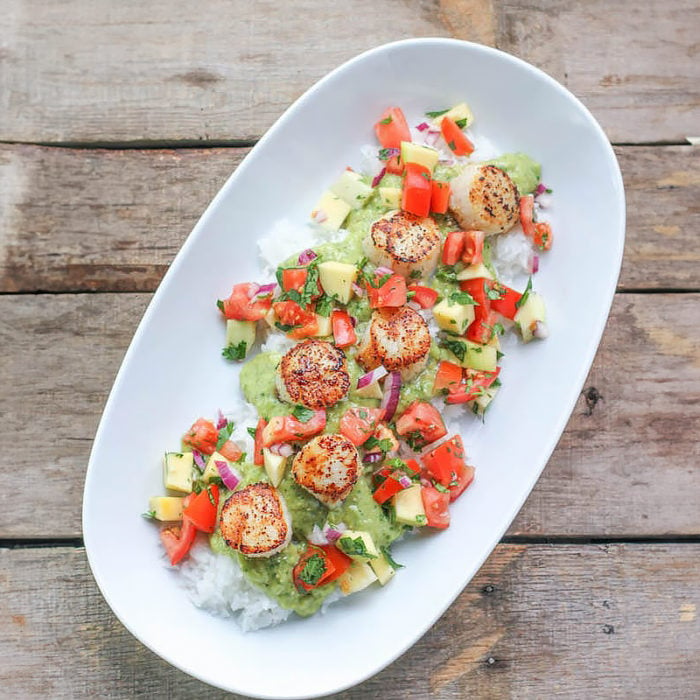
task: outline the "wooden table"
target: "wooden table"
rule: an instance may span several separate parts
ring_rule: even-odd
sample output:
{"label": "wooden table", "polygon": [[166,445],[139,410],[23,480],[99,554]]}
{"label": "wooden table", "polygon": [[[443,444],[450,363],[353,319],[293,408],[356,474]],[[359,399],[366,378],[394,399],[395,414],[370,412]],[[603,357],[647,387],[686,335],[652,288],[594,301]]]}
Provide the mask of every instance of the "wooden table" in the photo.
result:
{"label": "wooden table", "polygon": [[696,0],[567,2],[563,0],[387,0],[260,2],[210,0],[201,3],[5,0],[0,17],[0,448],[6,481],[0,500],[0,676],[2,697],[220,697],[218,693],[165,664],[126,632],[104,603],[88,570],[81,538],[80,508],[86,462],[103,404],[134,329],[163,274],[204,207],[256,140],[294,99],[328,70],[360,51],[387,41],[410,36],[452,36],[498,46],[543,68],[578,95],[601,122],[619,157],[627,190],[629,220],[624,264],[608,327],[584,391],[553,458],[519,516],[475,579],[428,634],[392,666],[342,698],[663,697],[691,698],[700,696],[700,420],[700,152],[685,137],[700,136],[700,7]]}

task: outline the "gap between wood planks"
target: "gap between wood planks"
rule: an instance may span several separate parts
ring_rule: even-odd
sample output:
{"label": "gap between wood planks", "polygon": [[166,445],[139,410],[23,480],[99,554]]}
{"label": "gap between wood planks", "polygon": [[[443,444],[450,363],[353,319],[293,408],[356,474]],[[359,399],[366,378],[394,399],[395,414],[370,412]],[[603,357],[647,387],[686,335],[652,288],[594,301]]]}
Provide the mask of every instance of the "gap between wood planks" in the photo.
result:
{"label": "gap between wood planks", "polygon": [[[579,546],[584,545],[599,546],[623,544],[636,545],[659,544],[700,544],[700,534],[696,535],[656,535],[596,537],[578,536],[534,536],[522,535],[504,536],[498,543],[504,545],[554,545],[558,546],[573,545]],[[22,549],[38,549],[63,547],[70,548],[84,548],[83,537],[74,538],[34,538],[0,539],[0,550],[5,549],[13,550]]]}

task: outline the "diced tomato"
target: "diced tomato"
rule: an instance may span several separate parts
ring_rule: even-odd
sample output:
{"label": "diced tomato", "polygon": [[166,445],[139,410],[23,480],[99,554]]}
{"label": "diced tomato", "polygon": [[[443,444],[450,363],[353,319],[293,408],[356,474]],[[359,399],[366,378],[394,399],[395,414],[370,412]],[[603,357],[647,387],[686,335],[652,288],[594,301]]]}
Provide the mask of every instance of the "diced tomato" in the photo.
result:
{"label": "diced tomato", "polygon": [[423,165],[416,163],[406,163],[402,197],[402,202],[401,209],[420,217],[427,217],[430,211],[430,207],[432,191],[430,171]]}
{"label": "diced tomato", "polygon": [[442,492],[431,486],[422,485],[421,489],[421,494],[428,526],[443,529],[447,528],[450,523],[450,514],[449,510],[450,492]]}
{"label": "diced tomato", "polygon": [[[161,529],[160,533],[160,537],[169,559],[172,566],[177,565],[185,556],[189,551],[195,539],[196,533],[196,529],[190,519],[183,519],[182,524],[166,526]],[[183,507],[186,508],[191,502],[193,498],[193,494],[189,494],[183,501]]]}
{"label": "diced tomato", "polygon": [[291,328],[285,332],[289,338],[296,339],[301,339],[313,336],[318,333],[318,323],[316,315],[313,311],[303,308],[296,302],[290,300],[288,301],[276,302],[273,306],[274,311],[281,325]]}
{"label": "diced tomato", "polygon": [[494,332],[493,328],[496,321],[495,315],[491,311],[490,301],[487,294],[488,289],[491,281],[486,278],[474,278],[476,279],[465,280],[460,283],[460,287],[463,291],[467,291],[478,304],[474,307],[475,318],[468,328],[466,334],[467,339],[473,342],[484,344],[490,340]]}
{"label": "diced tomato", "polygon": [[440,394],[451,393],[455,391],[460,387],[463,377],[463,368],[459,365],[446,361],[441,361],[437,370],[433,386],[433,393],[437,395]]}
{"label": "diced tomato", "polygon": [[322,432],[326,425],[326,411],[322,409],[314,412],[313,416],[306,422],[300,421],[291,415],[283,416],[273,416],[262,430],[262,446],[267,447],[278,443],[300,441]]}
{"label": "diced tomato", "polygon": [[352,562],[352,559],[334,545],[329,544],[327,545],[320,545],[333,569],[333,571],[327,572],[322,581],[322,584],[330,583],[335,580],[347,570]]}
{"label": "diced tomato", "polygon": [[230,440],[226,440],[223,444],[218,450],[219,453],[228,460],[234,462],[238,461],[241,456],[243,452],[237,444]]}
{"label": "diced tomato", "polygon": [[387,174],[402,175],[404,171],[404,166],[401,160],[400,155],[395,155],[386,160],[385,166]]}
{"label": "diced tomato", "polygon": [[323,549],[318,546],[312,545],[308,545],[306,550],[300,557],[292,572],[294,584],[299,591],[307,592],[321,585],[326,576],[332,575],[334,567],[327,556]]}
{"label": "diced tomato", "polygon": [[218,440],[218,431],[213,423],[203,418],[199,418],[195,422],[183,437],[183,443],[204,454],[209,455],[215,451]]}
{"label": "diced tomato", "polygon": [[475,265],[481,263],[483,259],[483,250],[485,235],[483,231],[474,230],[470,230],[465,233],[465,246],[461,260],[466,265]]}
{"label": "diced tomato", "polygon": [[442,256],[442,263],[445,265],[455,265],[461,258],[464,250],[465,242],[465,233],[462,231],[454,231],[447,234],[443,247]]}
{"label": "diced tomato", "polygon": [[234,286],[231,295],[221,303],[222,311],[224,315],[227,319],[231,319],[249,321],[257,321],[263,318],[270,309],[272,302],[272,295],[270,294],[259,297],[254,296],[258,286],[250,283],[242,283]]}
{"label": "diced tomato", "polygon": [[381,505],[385,503],[397,493],[404,488],[400,482],[397,479],[398,473],[396,476],[391,470],[385,470],[388,472],[385,479],[378,486],[373,493],[373,497],[376,502]]}
{"label": "diced tomato", "polygon": [[553,240],[551,227],[549,223],[545,222],[535,223],[535,231],[533,239],[536,246],[542,250],[547,250],[551,249]]}
{"label": "diced tomato", "polygon": [[268,423],[264,418],[260,417],[256,428],[254,442],[254,464],[258,466],[264,466],[264,458],[262,450],[263,448],[263,432]]}
{"label": "diced tomato", "polygon": [[432,308],[436,303],[438,296],[438,292],[430,287],[414,284],[408,286],[408,292],[413,292],[413,296],[411,300],[417,303],[422,309]]}
{"label": "diced tomato", "polygon": [[332,311],[331,316],[332,331],[335,345],[340,348],[348,347],[355,344],[357,339],[354,327],[351,319],[348,313],[343,310],[336,309]]}
{"label": "diced tomato", "polygon": [[449,486],[450,494],[450,502],[452,502],[458,498],[469,486],[473,482],[475,474],[475,468],[469,465],[465,465],[462,473],[457,475],[457,483]]}
{"label": "diced tomato", "polygon": [[493,372],[482,371],[469,368],[464,370],[464,376],[463,380],[457,388],[449,393],[445,400],[449,404],[454,404],[465,403],[477,398],[489,387],[494,383],[500,372],[500,366]]}
{"label": "diced tomato", "polygon": [[458,434],[423,455],[422,461],[426,470],[443,486],[448,487],[452,484],[456,484],[465,467],[463,442]]}
{"label": "diced tomato", "polygon": [[420,449],[446,435],[447,431],[439,411],[431,403],[416,401],[409,405],[396,422],[396,430],[398,434],[409,439],[413,448]]}
{"label": "diced tomato", "polygon": [[215,484],[210,484],[197,494],[183,510],[183,522],[187,520],[191,521],[195,528],[206,533],[213,533],[216,526],[219,498],[219,487]]}
{"label": "diced tomato", "polygon": [[407,296],[407,288],[405,278],[398,274],[393,274],[381,284],[381,277],[375,277],[374,283],[380,286],[375,287],[371,282],[366,284],[368,298],[371,308],[394,307],[400,307],[406,304]]}
{"label": "diced tomato", "polygon": [[522,297],[522,294],[507,286],[495,281],[490,281],[487,283],[490,291],[489,299],[491,308],[504,317],[513,320],[518,309],[516,305]]}
{"label": "diced tomato", "polygon": [[381,116],[375,125],[375,133],[380,143],[383,148],[400,148],[402,141],[411,141],[411,137],[410,130],[402,110],[398,107],[389,107]]}
{"label": "diced tomato", "polygon": [[383,414],[383,410],[379,408],[353,407],[345,412],[340,421],[339,428],[340,433],[350,440],[355,446],[359,446],[365,443],[374,433]]}
{"label": "diced tomato", "polygon": [[430,211],[439,214],[443,214],[447,212],[451,190],[450,182],[448,182],[433,180],[431,186],[431,198]]}
{"label": "diced tomato", "polygon": [[534,240],[536,232],[534,221],[534,196],[530,194],[519,198],[519,215],[522,228],[525,235]]}
{"label": "diced tomato", "polygon": [[474,145],[463,132],[454,120],[446,116],[441,120],[441,131],[444,139],[450,149],[458,156],[465,156],[471,154],[474,150]]}
{"label": "diced tomato", "polygon": [[413,476],[418,475],[421,471],[421,467],[417,460],[412,458],[405,460],[406,465],[406,469],[409,476]]}
{"label": "diced tomato", "polygon": [[301,293],[306,283],[308,275],[308,268],[288,268],[282,270],[282,287],[285,292],[289,292],[291,290],[295,290]]}

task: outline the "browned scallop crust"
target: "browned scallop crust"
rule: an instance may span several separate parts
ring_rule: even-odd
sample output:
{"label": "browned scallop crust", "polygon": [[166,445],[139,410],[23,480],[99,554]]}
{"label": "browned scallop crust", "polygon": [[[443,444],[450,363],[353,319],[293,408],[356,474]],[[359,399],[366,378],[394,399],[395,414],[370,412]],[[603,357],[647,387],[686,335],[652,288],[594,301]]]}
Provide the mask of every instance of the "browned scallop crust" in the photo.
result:
{"label": "browned scallop crust", "polygon": [[222,508],[219,525],[222,536],[228,545],[249,557],[269,557],[286,547],[292,536],[291,520],[285,503],[280,493],[268,483],[258,482],[233,492]]}
{"label": "browned scallop crust", "polygon": [[350,384],[350,379],[345,355],[343,351],[328,342],[319,340],[307,340],[292,347],[283,357],[278,368],[277,383],[278,391],[282,399],[294,404],[299,404],[315,410],[332,406],[347,395]]}
{"label": "browned scallop crust", "polygon": [[344,436],[337,434],[326,434],[314,438],[307,443],[295,457],[292,466],[292,476],[298,484],[330,508],[336,507],[347,497],[358,479],[361,469],[359,455],[354,445]]}
{"label": "browned scallop crust", "polygon": [[461,226],[467,229],[479,229],[488,234],[502,233],[513,227],[518,220],[519,212],[519,198],[517,188],[509,176],[501,169],[493,165],[475,165],[467,168],[452,181],[452,192],[450,202],[450,209]]}
{"label": "browned scallop crust", "polygon": [[367,371],[382,365],[389,371],[401,371],[405,379],[422,369],[429,353],[431,342],[430,334],[427,324],[420,314],[409,307],[404,306],[396,309],[387,308],[379,309],[373,313],[367,332],[361,344],[355,360]]}
{"label": "browned scallop crust", "polygon": [[419,217],[404,211],[394,211],[382,217],[372,224],[369,234],[364,244],[365,252],[370,260],[377,266],[386,266],[407,277],[414,271],[419,271],[422,276],[427,276],[434,270],[439,257],[441,240],[438,227],[431,217]]}

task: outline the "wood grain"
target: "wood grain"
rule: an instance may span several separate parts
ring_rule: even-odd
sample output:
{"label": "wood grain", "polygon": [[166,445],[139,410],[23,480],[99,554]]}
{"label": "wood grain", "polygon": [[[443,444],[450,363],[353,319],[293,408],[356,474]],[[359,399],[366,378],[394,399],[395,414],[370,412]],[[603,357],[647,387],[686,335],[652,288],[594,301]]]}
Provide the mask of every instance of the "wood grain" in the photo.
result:
{"label": "wood grain", "polygon": [[[607,331],[587,383],[588,395],[581,397],[559,445],[538,484],[511,529],[509,534],[588,536],[700,534],[700,482],[696,477],[700,454],[700,325],[698,319],[699,294],[624,295],[616,297]],[[0,295],[0,376],[1,454],[14,473],[23,475],[13,490],[0,493],[0,538],[71,537],[80,534],[80,503],[87,458],[103,404],[128,343],[150,296],[142,294],[80,294],[72,295]],[[50,525],[37,512],[52,512]],[[603,397],[594,403],[595,392]]]}
{"label": "wood grain", "polygon": [[694,0],[669,0],[663,3],[641,3],[631,0],[572,3],[562,0],[446,0],[427,2],[420,0],[355,0],[351,10],[332,0],[297,0],[291,12],[286,3],[215,0],[198,4],[160,0],[144,4],[70,0],[57,4],[26,0],[8,0],[0,17],[0,115],[0,140],[19,142],[134,142],[250,140],[259,137],[290,104],[322,75],[359,52],[388,41],[419,36],[451,36],[494,45],[530,61],[561,81],[589,106],[614,142],[682,141],[700,122],[700,66],[696,30],[700,22],[700,8]]}
{"label": "wood grain", "polygon": [[[644,698],[673,694],[681,698],[694,697],[700,687],[700,621],[697,611],[700,582],[700,544],[628,545],[596,546],[499,545],[477,575],[436,625],[396,662],[362,685],[333,697],[345,700],[380,697],[389,700],[414,699],[575,697]],[[26,699],[72,697],[222,698],[226,696],[172,668],[130,636],[107,607],[92,580],[82,548],[0,550],[2,606],[0,613],[0,678],[4,696]]]}
{"label": "wood grain", "polygon": [[[249,149],[93,150],[0,145],[0,292],[68,291],[152,291],[208,203]],[[689,146],[671,147],[619,147],[616,151],[622,168],[628,203],[627,243],[620,283],[621,289],[700,289],[700,256],[696,242],[700,221],[700,149]]]}

